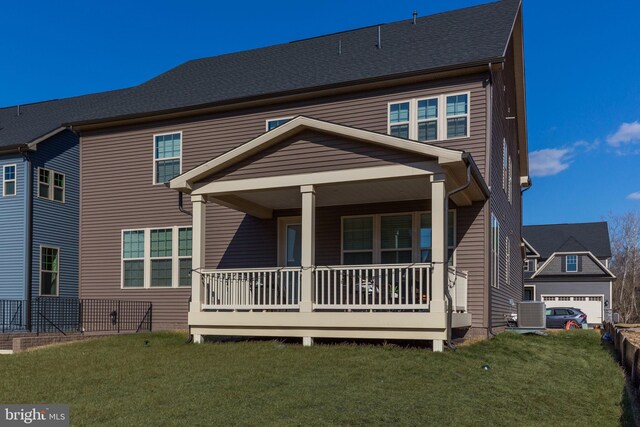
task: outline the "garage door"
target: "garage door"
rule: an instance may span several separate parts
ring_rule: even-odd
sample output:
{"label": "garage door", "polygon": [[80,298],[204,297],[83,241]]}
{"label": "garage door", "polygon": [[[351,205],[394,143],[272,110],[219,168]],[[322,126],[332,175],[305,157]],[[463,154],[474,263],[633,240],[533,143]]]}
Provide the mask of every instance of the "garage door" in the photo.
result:
{"label": "garage door", "polygon": [[583,311],[587,316],[587,320],[589,324],[597,324],[602,323],[603,307],[603,296],[592,295],[584,296],[579,295],[575,296],[542,295],[542,299],[545,303],[547,307],[574,307]]}

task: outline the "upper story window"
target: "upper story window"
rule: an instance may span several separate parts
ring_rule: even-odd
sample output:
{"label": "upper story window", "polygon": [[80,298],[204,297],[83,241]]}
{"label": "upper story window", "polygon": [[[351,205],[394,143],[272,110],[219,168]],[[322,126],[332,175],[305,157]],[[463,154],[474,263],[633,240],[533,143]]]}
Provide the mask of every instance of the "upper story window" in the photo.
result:
{"label": "upper story window", "polygon": [[468,94],[450,95],[446,97],[447,119],[447,139],[463,137],[468,136]]}
{"label": "upper story window", "polygon": [[154,135],[154,184],[161,184],[166,183],[175,177],[181,174],[181,144],[182,132]]}
{"label": "upper story window", "polygon": [[578,270],[578,264],[577,255],[567,255],[566,258],[566,272],[577,272]]}
{"label": "upper story window", "polygon": [[390,103],[388,109],[388,134],[397,137],[421,141],[434,141],[469,137],[469,93],[461,93],[424,98],[419,98]]}
{"label": "upper story window", "polygon": [[16,165],[4,165],[2,173],[2,184],[3,190],[2,192],[3,196],[16,196]]}
{"label": "upper story window", "polygon": [[38,171],[38,197],[64,203],[65,199],[65,175],[61,173],[56,172],[49,169],[39,168]]}
{"label": "upper story window", "polygon": [[266,131],[270,131],[286,123],[292,119],[292,117],[286,117],[284,118],[280,118],[267,120],[266,123]]}

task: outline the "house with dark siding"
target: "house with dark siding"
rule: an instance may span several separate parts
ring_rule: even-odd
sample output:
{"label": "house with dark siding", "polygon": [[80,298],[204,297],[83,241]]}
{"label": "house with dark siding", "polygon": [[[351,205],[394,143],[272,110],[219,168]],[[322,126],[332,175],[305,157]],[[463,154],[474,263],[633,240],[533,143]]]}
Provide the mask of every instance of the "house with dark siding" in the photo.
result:
{"label": "house with dark siding", "polygon": [[544,225],[531,225],[523,227],[523,235],[526,251],[524,270],[525,279],[524,300],[544,301],[548,309],[558,307],[574,307],[580,309],[585,313],[589,324],[601,324],[605,315],[605,311],[611,308],[613,281],[615,277],[609,269],[611,249],[607,222],[556,224]]}
{"label": "house with dark siding", "polygon": [[197,343],[209,335],[292,336],[310,345],[315,337],[431,340],[436,351],[454,336],[486,336],[504,328],[514,301],[522,299],[521,188],[529,186],[521,1],[505,0],[470,8],[188,62],[135,87],[114,92],[61,100],[69,109],[66,117],[42,115],[75,133],[80,141],[80,295],[86,297],[153,301],[154,328],[188,328]]}
{"label": "house with dark siding", "polygon": [[154,327],[189,327],[197,342],[207,335],[299,336],[308,344],[321,337],[426,339],[438,350],[451,333],[485,336],[504,327],[514,301],[522,299],[521,188],[528,185],[527,145],[521,1],[507,0],[465,9],[248,51],[191,61],[127,91],[120,105],[85,120],[68,121],[80,136],[82,196],[80,259],[82,296],[152,300],[154,305]]}

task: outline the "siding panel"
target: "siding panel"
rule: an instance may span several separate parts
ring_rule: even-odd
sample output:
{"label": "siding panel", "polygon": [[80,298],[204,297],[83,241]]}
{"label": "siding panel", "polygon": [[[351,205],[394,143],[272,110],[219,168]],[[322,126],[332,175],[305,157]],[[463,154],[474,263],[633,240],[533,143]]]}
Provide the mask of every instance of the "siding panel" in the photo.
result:
{"label": "siding panel", "polygon": [[[436,142],[441,146],[470,151],[482,172],[485,164],[486,93],[483,87],[484,75],[444,80],[276,105],[266,108],[238,110],[191,118],[88,132],[82,135],[81,150],[82,174],[81,253],[81,293],[83,297],[147,299],[154,303],[154,325],[169,327],[185,325],[190,289],[167,289],[121,290],[120,285],[120,234],[122,229],[190,225],[191,217],[180,212],[177,207],[177,193],[163,185],[153,185],[153,133],[183,131],[182,172],[186,171],[264,133],[266,119],[302,115],[386,134],[388,102],[467,90],[471,92],[471,137],[452,141]],[[273,266],[276,262],[276,226],[223,207],[210,205],[207,211],[207,266]],[[469,245],[468,254],[483,250],[480,243],[482,216],[475,216],[471,233],[464,243]],[[475,310],[481,310],[482,304],[481,279],[474,276],[472,297]],[[339,245],[339,241],[325,243],[335,254]],[[469,262],[474,271],[479,268],[477,260]],[[185,209],[190,210],[190,204],[185,196]],[[335,217],[326,224],[335,224]],[[328,255],[326,261],[335,260]]]}
{"label": "siding panel", "polygon": [[[25,182],[27,164],[19,154],[7,156],[0,156],[0,299],[26,299],[25,257],[26,237],[26,193]],[[2,196],[3,178],[2,174],[3,166],[16,164],[16,196]]]}

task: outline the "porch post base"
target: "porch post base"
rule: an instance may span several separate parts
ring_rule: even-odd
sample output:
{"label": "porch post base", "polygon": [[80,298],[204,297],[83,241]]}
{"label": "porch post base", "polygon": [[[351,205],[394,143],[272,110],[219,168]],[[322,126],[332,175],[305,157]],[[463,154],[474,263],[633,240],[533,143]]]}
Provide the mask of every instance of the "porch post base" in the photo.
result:
{"label": "porch post base", "polygon": [[202,344],[204,341],[203,335],[199,334],[194,334],[193,337],[193,342],[196,344]]}
{"label": "porch post base", "polygon": [[443,352],[444,346],[444,340],[433,340],[432,342],[433,352]]}
{"label": "porch post base", "polygon": [[310,347],[313,345],[314,339],[311,337],[303,337],[303,346],[306,347]]}

